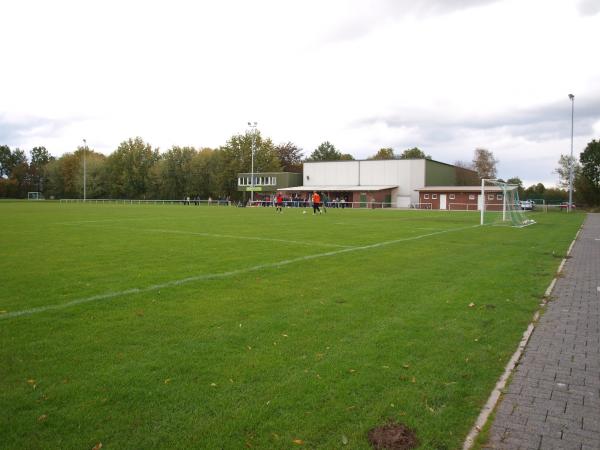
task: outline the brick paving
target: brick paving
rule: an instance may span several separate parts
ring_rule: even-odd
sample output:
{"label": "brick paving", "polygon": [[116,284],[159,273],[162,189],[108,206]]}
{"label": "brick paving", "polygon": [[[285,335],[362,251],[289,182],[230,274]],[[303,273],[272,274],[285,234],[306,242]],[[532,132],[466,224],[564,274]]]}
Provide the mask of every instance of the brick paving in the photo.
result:
{"label": "brick paving", "polygon": [[492,424],[488,442],[483,448],[511,450],[515,449],[532,450],[561,449],[600,450],[600,214],[588,214],[583,227],[551,295],[551,299],[534,330],[513,375],[512,381],[505,389]]}

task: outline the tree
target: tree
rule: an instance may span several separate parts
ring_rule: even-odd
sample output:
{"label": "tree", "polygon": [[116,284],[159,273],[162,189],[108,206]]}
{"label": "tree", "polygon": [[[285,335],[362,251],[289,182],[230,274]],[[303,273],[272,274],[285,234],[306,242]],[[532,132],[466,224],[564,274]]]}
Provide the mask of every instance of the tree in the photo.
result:
{"label": "tree", "polygon": [[582,174],[591,182],[594,187],[600,189],[600,141],[594,140],[587,144],[586,149],[580,154],[581,170]]}
{"label": "tree", "polygon": [[109,171],[110,193],[113,197],[134,199],[139,198],[146,198],[151,187],[151,181],[150,177],[152,168],[160,158],[159,149],[154,149],[148,144],[143,141],[139,136],[134,139],[129,139],[121,143],[115,152],[110,155],[107,162]]}
{"label": "tree", "polygon": [[160,198],[175,199],[180,199],[184,197],[197,195],[197,193],[193,192],[192,181],[193,174],[192,169],[192,161],[197,151],[192,147],[184,147],[174,146],[162,155],[160,160],[157,164],[153,174],[159,173],[161,184],[159,194]]}
{"label": "tree", "polygon": [[581,170],[580,174],[577,178],[576,186],[578,193],[578,197],[591,206],[596,206],[600,205],[600,141],[593,140],[587,144],[584,151],[580,153]]}
{"label": "tree", "polygon": [[287,172],[291,172],[302,173],[302,149],[298,148],[294,143],[288,141],[287,143],[283,143],[276,146],[275,150],[278,156],[281,167],[283,171]]}
{"label": "tree", "polygon": [[512,185],[516,185],[519,198],[522,198],[524,193],[523,181],[518,177],[513,177],[506,180],[506,183]]}
{"label": "tree", "polygon": [[477,173],[480,179],[495,179],[497,171],[496,166],[499,161],[494,156],[492,152],[486,149],[480,148],[476,148],[474,154],[472,164],[474,169]]}
{"label": "tree", "polygon": [[9,146],[1,145],[0,148],[0,178],[9,178],[12,167],[12,153]]}
{"label": "tree", "polygon": [[381,148],[376,154],[371,157],[367,158],[370,160],[386,160],[395,159],[395,157],[394,152],[392,148]]}
{"label": "tree", "polygon": [[219,152],[220,153],[215,162],[214,183],[218,188],[212,195],[219,196],[237,196],[237,175],[240,173],[250,173],[252,165],[252,140],[254,136],[254,173],[263,172],[277,172],[281,171],[279,156],[271,139],[264,139],[259,131],[254,132],[247,131],[245,134],[232,136],[225,146],[220,147]]}
{"label": "tree", "polygon": [[[324,141],[317,149],[316,148],[307,160],[308,161],[337,161],[342,160],[342,154],[335,147],[335,146],[328,141]],[[350,154],[345,156],[350,156],[350,159],[353,159]]]}
{"label": "tree", "polygon": [[570,170],[570,164],[573,164],[573,180],[576,179],[581,170],[581,166],[574,156],[572,159],[569,155],[561,155],[558,162],[558,166],[554,172],[559,176],[559,180],[558,185],[564,188],[568,188],[569,184]]}
{"label": "tree", "polygon": [[32,185],[32,188],[39,192],[43,192],[46,180],[45,173],[45,167],[54,157],[50,155],[46,148],[42,146],[38,147],[34,147],[30,152],[30,156],[29,173]]}
{"label": "tree", "polygon": [[423,151],[416,147],[414,147],[403,151],[401,155],[400,154],[399,159],[432,159],[430,155],[426,155]]}

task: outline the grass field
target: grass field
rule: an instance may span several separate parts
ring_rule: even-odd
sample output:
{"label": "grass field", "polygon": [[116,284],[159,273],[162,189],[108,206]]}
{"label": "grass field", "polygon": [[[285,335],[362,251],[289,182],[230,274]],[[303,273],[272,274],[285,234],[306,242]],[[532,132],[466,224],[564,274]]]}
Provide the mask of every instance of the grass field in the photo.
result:
{"label": "grass field", "polygon": [[368,449],[367,430],[393,419],[414,428],[423,449],[459,449],[527,325],[583,219],[583,214],[533,213],[538,224],[524,228],[478,226],[478,214],[381,210],[331,210],[319,217],[289,209],[278,216],[272,208],[63,204],[48,202],[0,202],[0,449],[90,449],[102,442],[103,449],[180,448],[227,449],[255,448]]}

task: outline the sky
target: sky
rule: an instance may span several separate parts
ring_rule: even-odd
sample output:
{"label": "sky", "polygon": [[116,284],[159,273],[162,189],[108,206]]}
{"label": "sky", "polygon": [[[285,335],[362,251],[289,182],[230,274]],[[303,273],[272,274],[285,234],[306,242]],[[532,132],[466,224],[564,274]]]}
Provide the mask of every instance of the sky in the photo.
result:
{"label": "sky", "polygon": [[570,154],[572,105],[574,110],[574,153],[577,157],[591,139],[600,139],[600,0],[189,0],[140,1],[128,0],[3,0],[0,4],[0,55],[0,144],[28,151],[35,146],[45,146],[54,157],[73,151],[86,139],[89,147],[108,155],[124,140],[138,136],[163,151],[174,145],[217,148],[248,129],[247,123],[256,121],[261,134],[277,144],[292,141],[308,156],[324,141],[330,141],[338,150],[364,160],[386,146],[398,153],[414,146],[441,162],[471,161],[476,147],[490,150],[498,160],[498,177],[520,177],[526,186],[540,182],[550,187],[559,181],[554,173],[560,154]]}

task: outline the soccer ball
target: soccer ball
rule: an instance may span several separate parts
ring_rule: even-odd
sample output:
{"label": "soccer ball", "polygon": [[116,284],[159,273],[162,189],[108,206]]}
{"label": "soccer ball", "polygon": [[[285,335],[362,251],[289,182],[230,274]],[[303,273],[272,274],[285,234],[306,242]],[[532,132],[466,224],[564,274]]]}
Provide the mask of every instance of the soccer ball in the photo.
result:
{"label": "soccer ball", "polygon": [[303,214],[306,214],[307,213],[305,209],[303,212]]}

